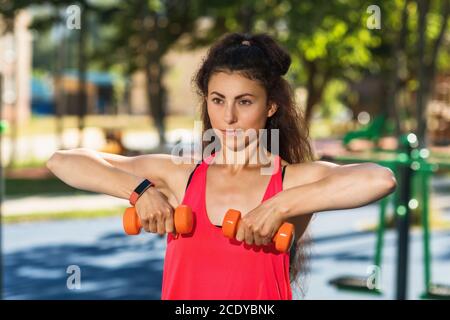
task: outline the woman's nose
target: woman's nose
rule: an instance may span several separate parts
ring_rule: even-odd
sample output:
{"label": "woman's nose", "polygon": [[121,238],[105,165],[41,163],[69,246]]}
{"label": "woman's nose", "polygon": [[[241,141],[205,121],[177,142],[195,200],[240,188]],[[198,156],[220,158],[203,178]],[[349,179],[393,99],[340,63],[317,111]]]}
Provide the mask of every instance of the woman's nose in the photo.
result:
{"label": "woman's nose", "polygon": [[237,120],[236,117],[236,112],[234,106],[235,105],[227,105],[224,112],[224,120],[228,123],[233,123]]}

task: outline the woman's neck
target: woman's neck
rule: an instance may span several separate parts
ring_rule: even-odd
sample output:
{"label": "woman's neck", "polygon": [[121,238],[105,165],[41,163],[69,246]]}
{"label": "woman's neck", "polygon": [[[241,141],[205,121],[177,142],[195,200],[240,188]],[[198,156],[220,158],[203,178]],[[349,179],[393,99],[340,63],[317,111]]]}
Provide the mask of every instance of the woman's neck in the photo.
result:
{"label": "woman's neck", "polygon": [[231,150],[224,146],[220,150],[215,153],[213,161],[214,165],[219,165],[224,167],[223,169],[227,171],[231,174],[237,174],[241,171],[247,169],[256,169],[264,167],[272,167],[275,160],[275,156],[271,154],[268,150],[264,149],[260,149],[256,143],[250,143],[245,149],[237,151]]}

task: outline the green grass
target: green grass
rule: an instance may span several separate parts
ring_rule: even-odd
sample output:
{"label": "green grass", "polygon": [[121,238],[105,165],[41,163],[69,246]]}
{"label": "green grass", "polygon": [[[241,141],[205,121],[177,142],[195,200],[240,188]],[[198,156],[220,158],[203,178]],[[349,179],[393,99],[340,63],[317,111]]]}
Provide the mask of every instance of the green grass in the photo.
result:
{"label": "green grass", "polygon": [[27,161],[21,162],[12,162],[8,169],[22,169],[37,168],[41,168],[46,166],[46,160],[32,159]]}
{"label": "green grass", "polygon": [[116,207],[118,208],[96,210],[82,211],[68,211],[52,213],[32,213],[21,215],[6,216],[2,218],[2,223],[8,224],[24,222],[44,221],[49,220],[57,220],[80,219],[86,219],[103,217],[118,216],[122,216],[126,208],[124,207]]}
{"label": "green grass", "polygon": [[10,197],[21,196],[29,196],[39,194],[47,194],[51,193],[56,194],[90,194],[92,193],[76,189],[66,184],[59,179],[55,178],[35,179],[7,178],[5,181],[5,192],[6,196]]}

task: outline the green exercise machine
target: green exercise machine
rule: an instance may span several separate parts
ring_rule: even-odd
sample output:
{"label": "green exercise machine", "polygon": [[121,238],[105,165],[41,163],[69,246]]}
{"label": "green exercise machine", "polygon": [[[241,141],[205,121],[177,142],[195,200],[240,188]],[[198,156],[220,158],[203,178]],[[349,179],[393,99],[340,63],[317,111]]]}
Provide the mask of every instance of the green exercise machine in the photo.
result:
{"label": "green exercise machine", "polygon": [[[374,266],[381,270],[381,266],[387,205],[393,200],[397,234],[396,298],[400,300],[406,299],[407,293],[407,282],[408,260],[410,225],[410,210],[420,207],[422,213],[423,243],[424,281],[425,291],[420,298],[445,299],[450,299],[450,285],[432,283],[431,274],[431,262],[429,212],[429,180],[432,174],[438,170],[445,170],[450,168],[450,158],[431,157],[428,149],[419,149],[416,136],[411,133],[399,137],[399,143],[400,149],[394,152],[390,151],[381,152],[377,151],[361,152],[357,154],[334,156],[322,156],[321,159],[344,163],[365,162],[374,162],[389,168],[394,172],[397,180],[397,188],[395,192],[379,201],[380,205],[374,261]],[[369,285],[371,280],[367,277],[345,275],[333,279],[329,282],[339,289],[356,291],[379,295],[383,291],[377,286]]]}

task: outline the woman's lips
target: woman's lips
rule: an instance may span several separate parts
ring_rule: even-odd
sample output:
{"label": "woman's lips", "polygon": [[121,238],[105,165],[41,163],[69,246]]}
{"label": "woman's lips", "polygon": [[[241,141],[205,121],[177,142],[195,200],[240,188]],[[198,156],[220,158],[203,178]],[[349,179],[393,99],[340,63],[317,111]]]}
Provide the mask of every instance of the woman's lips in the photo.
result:
{"label": "woman's lips", "polygon": [[241,134],[242,132],[242,130],[219,130],[221,131],[223,135],[228,136],[237,136]]}

